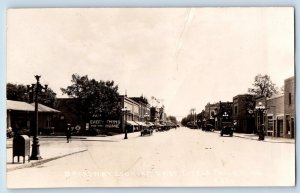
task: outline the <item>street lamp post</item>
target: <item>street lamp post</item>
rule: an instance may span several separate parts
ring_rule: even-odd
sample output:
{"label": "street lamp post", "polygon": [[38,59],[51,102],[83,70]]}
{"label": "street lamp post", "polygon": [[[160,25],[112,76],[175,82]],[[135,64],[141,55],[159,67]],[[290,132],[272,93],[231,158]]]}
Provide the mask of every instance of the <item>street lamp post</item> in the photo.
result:
{"label": "street lamp post", "polygon": [[144,117],[144,121],[147,122],[148,122],[149,117],[150,117],[148,113],[145,113]]}
{"label": "street lamp post", "polygon": [[127,121],[127,112],[130,110],[127,110],[127,107],[123,107],[125,108],[122,108],[122,111],[125,116],[124,120],[123,129],[125,134],[124,139],[128,139],[127,134],[127,129],[126,125]]}
{"label": "street lamp post", "polygon": [[259,136],[259,140],[264,140],[265,135],[265,131],[263,121],[263,115],[266,109],[266,108],[263,104],[262,106],[262,102],[259,102],[257,106],[256,105],[255,109],[258,115],[259,119],[259,130],[258,132]]}
{"label": "street lamp post", "polygon": [[38,133],[38,98],[39,92],[43,91],[42,90],[46,91],[48,86],[49,85],[42,86],[39,81],[41,77],[42,76],[36,75],[35,76],[37,82],[35,83],[37,84],[27,85],[27,89],[29,93],[30,92],[35,93],[35,99],[34,97],[35,107],[35,128],[33,132],[33,137],[32,152],[30,158],[30,160],[38,160],[42,159],[41,155],[40,155]]}
{"label": "street lamp post", "polygon": [[224,112],[223,116],[224,120],[227,120],[229,115],[228,114],[227,112]]}

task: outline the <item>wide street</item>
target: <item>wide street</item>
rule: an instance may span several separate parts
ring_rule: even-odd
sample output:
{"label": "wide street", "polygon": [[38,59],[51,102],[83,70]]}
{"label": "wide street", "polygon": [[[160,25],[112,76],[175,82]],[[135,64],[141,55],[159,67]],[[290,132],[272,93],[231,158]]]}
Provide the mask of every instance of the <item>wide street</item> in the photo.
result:
{"label": "wide street", "polygon": [[[289,143],[281,143],[253,140],[237,137],[222,137],[216,132],[206,132],[182,127],[165,132],[156,132],[151,136],[141,136],[136,132],[128,135],[129,139],[123,140],[123,135],[108,137],[102,137],[103,141],[97,137],[93,140],[74,139],[71,143],[66,143],[64,139],[42,139],[53,141],[44,145],[59,144],[65,147],[85,146],[88,150],[48,162],[34,167],[19,169],[7,172],[7,184],[9,188],[44,187],[120,187],[127,186],[132,187],[161,186],[281,186],[294,185],[295,171],[295,144]],[[41,148],[41,156],[43,153],[43,142]]]}

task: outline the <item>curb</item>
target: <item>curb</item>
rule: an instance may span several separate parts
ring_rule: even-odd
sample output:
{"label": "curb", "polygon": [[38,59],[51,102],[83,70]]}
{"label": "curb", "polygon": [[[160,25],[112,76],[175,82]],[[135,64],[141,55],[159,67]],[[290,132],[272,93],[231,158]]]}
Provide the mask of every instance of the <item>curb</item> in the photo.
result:
{"label": "curb", "polygon": [[22,165],[17,167],[11,168],[7,168],[6,171],[8,172],[20,169],[33,167],[44,164],[45,163],[61,158],[75,154],[87,151],[87,149],[86,149],[79,151],[70,153],[68,154],[63,155],[50,158],[46,159],[39,160],[35,162],[31,163],[30,162],[27,164]]}
{"label": "curb", "polygon": [[[284,143],[291,144],[295,144],[295,142],[281,141],[271,141],[264,139],[266,140],[261,140],[261,142],[277,143]],[[252,140],[259,141],[258,138],[251,138],[242,136],[232,135],[235,137],[247,139]]]}

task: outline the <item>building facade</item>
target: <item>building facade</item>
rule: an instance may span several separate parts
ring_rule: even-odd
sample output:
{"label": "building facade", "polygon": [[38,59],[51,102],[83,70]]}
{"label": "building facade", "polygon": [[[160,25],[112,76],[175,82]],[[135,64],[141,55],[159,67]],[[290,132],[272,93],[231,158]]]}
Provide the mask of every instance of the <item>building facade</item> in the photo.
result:
{"label": "building facade", "polygon": [[269,98],[261,97],[257,97],[256,101],[256,105],[261,104],[265,107],[264,117],[260,118],[259,116],[256,116],[256,128],[258,128],[261,121],[265,126],[267,136],[281,137],[290,138],[295,138],[295,90],[294,77],[290,77],[284,81],[284,92],[282,95],[276,96]]}
{"label": "building facade", "polygon": [[283,136],[289,138],[294,138],[295,136],[295,81],[294,76],[289,78],[284,81],[284,119],[283,126],[284,130],[283,132]]}
{"label": "building facade", "polygon": [[232,118],[234,123],[235,121],[236,125],[236,132],[249,133],[256,133],[257,131],[255,128],[255,115],[250,112],[254,109],[255,104],[255,100],[253,95],[248,94],[244,94],[242,95],[238,95],[234,97],[233,96],[232,113]]}
{"label": "building facade", "polygon": [[[27,102],[17,101],[7,100],[7,128],[12,128],[12,129],[16,134],[16,132],[30,135],[30,133],[32,133],[35,126],[35,108],[34,104],[26,103]],[[58,110],[51,108],[41,104],[38,104],[38,125],[39,133],[44,134],[49,134],[57,131],[58,129],[55,124],[54,120],[57,116],[59,112]]]}
{"label": "building facade", "polygon": [[206,120],[205,122],[213,125],[213,126],[215,129],[217,125],[216,121],[217,123],[217,118],[216,116],[218,112],[219,104],[217,103],[212,103],[214,104],[208,103],[205,107],[205,120]]}
{"label": "building facade", "polygon": [[266,134],[269,136],[279,137],[283,137],[283,132],[284,125],[283,127],[284,111],[284,97],[282,94],[281,96],[277,96],[267,99],[265,105],[267,110],[265,114],[265,118],[264,122],[265,124]]}

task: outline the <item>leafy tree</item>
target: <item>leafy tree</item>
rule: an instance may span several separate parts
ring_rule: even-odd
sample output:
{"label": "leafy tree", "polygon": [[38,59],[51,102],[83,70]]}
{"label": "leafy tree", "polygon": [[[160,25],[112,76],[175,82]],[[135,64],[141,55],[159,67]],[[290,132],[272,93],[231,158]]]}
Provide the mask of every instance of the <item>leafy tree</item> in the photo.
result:
{"label": "leafy tree", "polygon": [[254,94],[258,96],[261,96],[270,97],[273,95],[278,93],[278,89],[275,84],[271,81],[270,76],[266,75],[263,75],[259,74],[255,76],[255,79],[253,85],[254,88],[249,88],[248,91],[249,93]]}
{"label": "leafy tree", "polygon": [[188,117],[184,117],[181,121],[181,123],[183,126],[187,126],[188,121],[187,118]]}
{"label": "leafy tree", "polygon": [[[10,100],[21,101],[26,102],[33,103],[34,101],[35,92],[29,92],[26,85],[21,84],[17,84],[7,83],[7,99]],[[53,107],[54,104],[56,99],[56,93],[54,93],[52,89],[48,87],[46,91],[44,92],[40,92],[38,98],[38,102],[47,106],[52,107]]]}
{"label": "leafy tree", "polygon": [[190,122],[194,122],[194,117],[195,119],[194,115],[190,114],[188,114],[187,117],[184,117],[181,122],[181,124],[184,126],[188,126],[186,125]]}
{"label": "leafy tree", "polygon": [[7,92],[7,99],[9,100],[22,101],[29,102],[29,96],[27,92],[27,88],[26,86],[21,84],[17,84],[7,83],[7,88],[6,86]]}
{"label": "leafy tree", "polygon": [[[52,107],[53,107],[55,102],[56,102],[56,94],[52,89],[48,87],[44,92],[40,92],[38,98],[38,102],[47,106]],[[32,97],[30,101],[34,102],[33,101],[34,97]]]}
{"label": "leafy tree", "polygon": [[168,120],[169,120],[173,123],[177,125],[177,120],[175,116],[168,116]]}
{"label": "leafy tree", "polygon": [[61,91],[71,97],[77,99],[77,108],[80,115],[80,119],[85,122],[89,119],[91,115],[96,114],[101,114],[106,123],[107,118],[119,118],[121,111],[119,103],[119,99],[118,86],[114,85],[114,81],[101,81],[103,80],[98,81],[94,79],[89,79],[87,75],[81,76],[77,74],[73,74],[71,79],[72,84],[66,88],[61,88]]}

